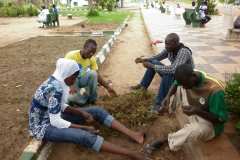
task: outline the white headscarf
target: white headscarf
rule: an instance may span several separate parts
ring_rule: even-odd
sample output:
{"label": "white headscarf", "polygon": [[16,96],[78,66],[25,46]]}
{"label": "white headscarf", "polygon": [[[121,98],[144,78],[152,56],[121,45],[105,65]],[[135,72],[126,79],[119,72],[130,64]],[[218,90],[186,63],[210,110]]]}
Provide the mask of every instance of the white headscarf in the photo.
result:
{"label": "white headscarf", "polygon": [[56,69],[53,74],[52,76],[56,78],[57,80],[61,82],[61,84],[63,91],[61,106],[64,107],[64,106],[67,101],[67,100],[69,93],[69,87],[65,84],[64,80],[69,77],[71,76],[78,71],[79,71],[79,67],[77,63],[75,61],[62,58],[61,58],[57,60],[56,65]]}

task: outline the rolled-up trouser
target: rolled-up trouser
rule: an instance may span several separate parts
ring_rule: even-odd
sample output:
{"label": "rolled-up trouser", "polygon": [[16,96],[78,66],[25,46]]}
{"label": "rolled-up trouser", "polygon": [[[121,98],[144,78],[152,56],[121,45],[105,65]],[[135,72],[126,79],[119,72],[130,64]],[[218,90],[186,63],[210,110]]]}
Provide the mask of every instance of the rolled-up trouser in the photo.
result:
{"label": "rolled-up trouser", "polygon": [[[74,103],[78,105],[83,105],[87,103],[95,102],[97,98],[97,83],[98,85],[97,72],[93,70],[86,71],[84,70],[82,71],[80,71],[80,73],[75,83],[75,87],[77,88],[78,92],[72,95],[69,95],[68,100],[70,103]],[[85,93],[80,93],[80,89],[81,89],[84,88]]]}
{"label": "rolled-up trouser", "polygon": [[[45,132],[43,140],[54,142],[67,142],[77,144],[79,144],[85,147],[90,148],[98,152],[100,150],[104,140],[103,137],[94,134],[82,129],[70,128],[57,128],[53,126],[49,125],[51,126],[48,126]],[[82,109],[91,114],[96,121],[109,127],[111,127],[112,123],[114,119],[111,115],[104,110],[98,107],[90,107]],[[84,122],[84,118],[80,116],[75,116],[77,115],[62,113],[62,118],[73,123],[79,124],[83,124]]]}
{"label": "rolled-up trouser", "polygon": [[168,141],[169,147],[170,149],[175,151],[180,149],[184,143],[189,142],[203,141],[207,141],[211,139],[215,136],[213,124],[210,122],[196,115],[193,115],[189,117],[189,123],[184,126],[185,127],[176,132],[168,135]]}
{"label": "rolled-up trouser", "polygon": [[[161,81],[159,87],[158,92],[155,99],[155,107],[160,107],[163,100],[166,96],[174,80],[174,75],[169,73],[170,74],[161,74],[155,71],[155,69],[151,68],[147,68],[143,77],[140,83],[140,85],[147,89],[151,83],[156,73],[158,73],[161,78]],[[164,64],[157,60],[150,60],[149,62],[155,65],[160,65],[164,66]],[[161,108],[153,108],[157,110]]]}

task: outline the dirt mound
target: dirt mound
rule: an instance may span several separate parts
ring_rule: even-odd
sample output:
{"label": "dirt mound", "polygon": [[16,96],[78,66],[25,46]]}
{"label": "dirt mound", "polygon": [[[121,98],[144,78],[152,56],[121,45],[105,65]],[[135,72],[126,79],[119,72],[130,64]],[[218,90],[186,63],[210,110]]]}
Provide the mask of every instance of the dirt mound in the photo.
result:
{"label": "dirt mound", "polygon": [[[126,94],[114,98],[106,97],[101,98],[96,104],[104,108],[114,116],[118,120],[132,129],[144,131],[147,135],[147,139],[144,141],[147,143],[168,133],[177,130],[178,126],[176,119],[173,117],[164,116],[160,116],[153,114],[149,112],[149,107],[152,102],[154,95],[150,92],[134,92]],[[98,154],[84,148],[83,148],[78,145],[61,143],[54,146],[53,151],[50,156],[49,160],[57,160],[74,159],[79,160],[83,159],[90,160],[122,160],[127,158],[125,157],[104,153]],[[100,135],[109,141],[124,147],[134,150],[141,150],[143,147],[135,143],[130,140],[125,136],[114,130],[101,126],[100,131]],[[162,149],[153,154],[153,160],[184,160],[184,154],[182,151],[176,152],[171,152],[167,146],[163,146]]]}

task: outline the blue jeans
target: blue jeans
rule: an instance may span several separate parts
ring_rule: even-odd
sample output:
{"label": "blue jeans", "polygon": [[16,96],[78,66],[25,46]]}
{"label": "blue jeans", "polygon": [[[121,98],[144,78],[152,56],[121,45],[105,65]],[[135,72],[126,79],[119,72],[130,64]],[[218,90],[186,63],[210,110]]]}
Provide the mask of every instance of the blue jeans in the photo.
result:
{"label": "blue jeans", "polygon": [[[69,96],[68,99],[68,100],[70,103],[74,103],[79,105],[83,105],[87,103],[95,102],[97,98],[97,87],[98,81],[97,76],[97,72],[93,70],[85,71],[87,70],[81,70],[77,79],[76,80],[75,84],[75,88],[77,88],[78,92],[74,94]],[[85,93],[82,94],[82,96],[80,92],[79,92],[81,88],[83,88],[85,89]]]}
{"label": "blue jeans", "polygon": [[[174,80],[174,75],[172,74],[163,74],[157,73],[159,74],[161,78],[161,82],[159,88],[158,93],[155,100],[155,105],[159,105],[160,106],[163,100],[166,96]],[[140,84],[142,86],[147,89],[151,83],[154,77],[156,72],[155,70],[151,68],[147,68],[147,69],[144,75]],[[149,62],[156,65],[165,65],[160,62],[161,61],[155,60],[150,60]]]}
{"label": "blue jeans", "polygon": [[[90,148],[98,152],[100,149],[102,145],[104,140],[103,137],[94,134],[82,129],[70,128],[57,128],[53,126],[49,125],[51,126],[48,126],[45,132],[43,140],[54,142],[67,142],[77,144],[79,144],[87,148]],[[104,110],[98,107],[90,107],[82,109],[91,114],[96,121],[109,127],[111,127],[112,122],[114,119],[111,115]],[[84,121],[83,117],[74,115],[69,113],[62,113],[62,118],[72,123],[78,124],[82,124],[85,122]]]}

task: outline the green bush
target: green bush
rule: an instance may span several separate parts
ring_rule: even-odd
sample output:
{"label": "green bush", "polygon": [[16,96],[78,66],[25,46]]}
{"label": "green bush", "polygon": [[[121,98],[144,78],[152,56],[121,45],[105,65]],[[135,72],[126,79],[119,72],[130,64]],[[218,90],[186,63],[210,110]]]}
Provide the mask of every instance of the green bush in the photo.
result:
{"label": "green bush", "polygon": [[7,14],[8,12],[8,16],[12,17],[16,17],[20,15],[18,15],[18,10],[16,6],[10,6],[9,8],[8,6],[7,12],[8,10]]}
{"label": "green bush", "polygon": [[0,10],[0,17],[7,17],[8,15],[8,8],[6,7],[1,7]]}
{"label": "green bush", "polygon": [[4,6],[4,4],[1,0],[0,3],[0,8]]}
{"label": "green bush", "polygon": [[103,9],[107,9],[109,11],[113,11],[113,10],[116,5],[116,0],[99,0],[98,2],[98,6],[100,6],[102,10]]}
{"label": "green bush", "polygon": [[9,17],[25,16],[34,16],[38,15],[38,8],[35,6],[31,4],[23,5],[18,5],[13,3],[9,3],[7,4],[2,7],[0,7],[0,17],[4,17],[11,16]]}
{"label": "green bush", "polygon": [[87,14],[88,18],[89,17],[99,16],[99,11],[95,8],[90,8]]}
{"label": "green bush", "polygon": [[240,73],[235,73],[237,74],[233,74],[232,79],[228,81],[226,86],[225,93],[226,103],[228,104],[230,111],[231,111],[240,115]]}
{"label": "green bush", "polygon": [[216,9],[216,4],[217,6],[216,0],[209,0],[208,3],[208,14],[210,15],[214,15],[218,14],[218,11]]}
{"label": "green bush", "polygon": [[[228,4],[234,4],[235,2],[235,0],[228,0],[227,3]],[[219,0],[220,3],[225,3],[225,0]]]}
{"label": "green bush", "polygon": [[30,5],[26,5],[25,8],[26,11],[24,12],[29,16],[34,16],[38,15],[38,8],[35,6],[31,4]]}

